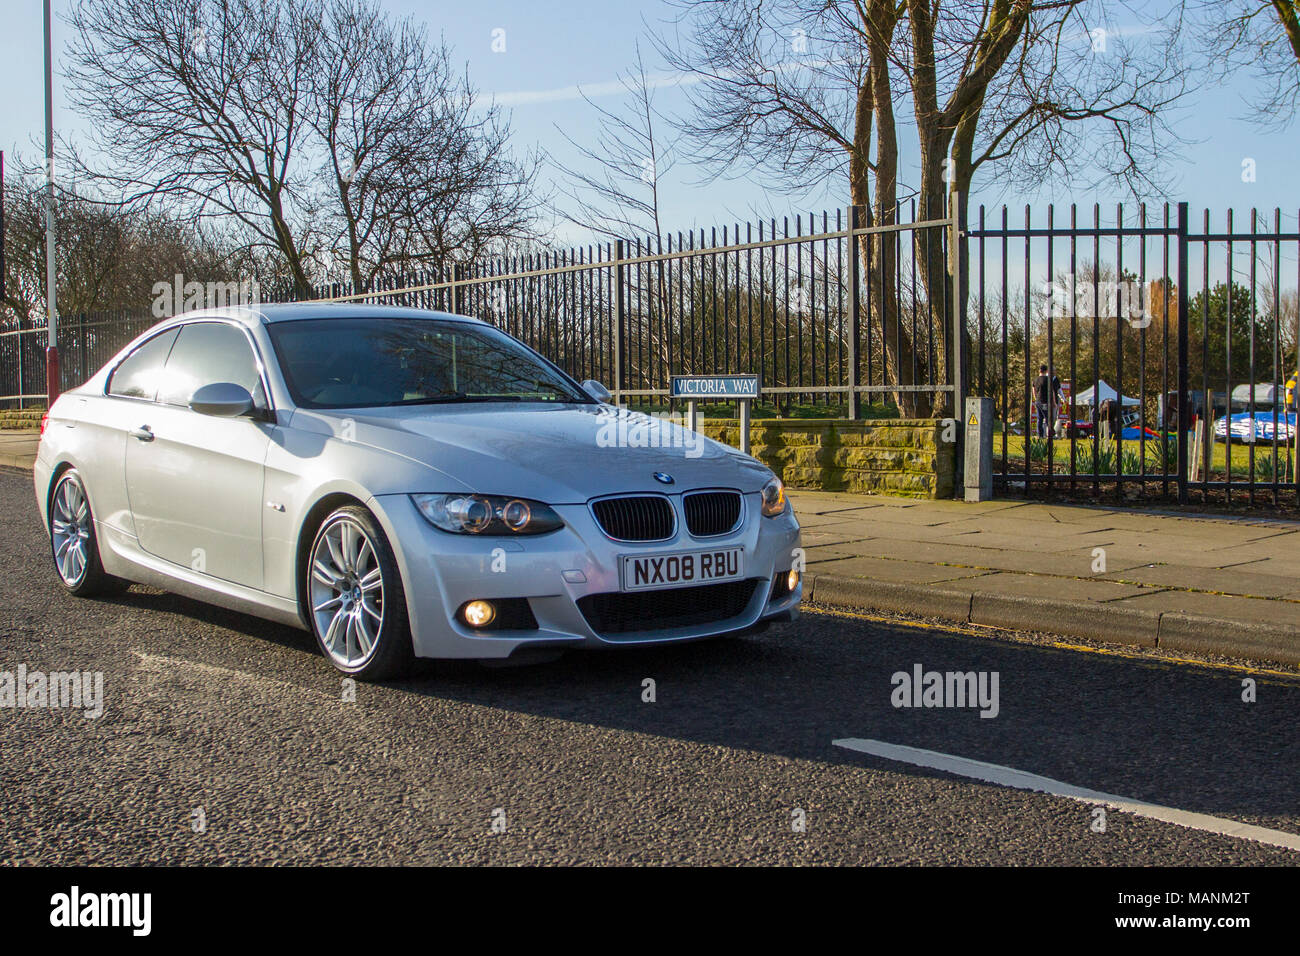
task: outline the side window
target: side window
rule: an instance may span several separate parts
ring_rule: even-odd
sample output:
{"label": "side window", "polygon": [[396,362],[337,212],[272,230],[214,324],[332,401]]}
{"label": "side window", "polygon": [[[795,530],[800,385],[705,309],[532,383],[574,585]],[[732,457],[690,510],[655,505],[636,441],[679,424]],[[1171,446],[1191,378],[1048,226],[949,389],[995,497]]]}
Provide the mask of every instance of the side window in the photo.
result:
{"label": "side window", "polygon": [[108,393],[112,395],[155,400],[161,380],[161,374],[169,353],[177,337],[177,329],[171,329],[148,339],[127,356],[111,374],[108,384]]}
{"label": "side window", "polygon": [[160,403],[187,406],[194,391],[203,385],[222,382],[238,383],[251,393],[256,407],[266,408],[265,396],[252,350],[244,334],[240,329],[225,323],[204,322],[184,325],[164,369],[158,396]]}

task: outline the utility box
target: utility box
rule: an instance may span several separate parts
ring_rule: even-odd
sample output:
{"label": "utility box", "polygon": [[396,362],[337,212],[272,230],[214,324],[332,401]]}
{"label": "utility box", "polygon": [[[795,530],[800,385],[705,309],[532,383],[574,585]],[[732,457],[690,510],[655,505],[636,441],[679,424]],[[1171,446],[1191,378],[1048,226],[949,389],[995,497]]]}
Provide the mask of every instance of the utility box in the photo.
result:
{"label": "utility box", "polygon": [[964,496],[967,502],[980,502],[992,499],[992,471],[993,467],[992,450],[993,420],[994,416],[992,399],[967,397],[964,418],[965,425]]}

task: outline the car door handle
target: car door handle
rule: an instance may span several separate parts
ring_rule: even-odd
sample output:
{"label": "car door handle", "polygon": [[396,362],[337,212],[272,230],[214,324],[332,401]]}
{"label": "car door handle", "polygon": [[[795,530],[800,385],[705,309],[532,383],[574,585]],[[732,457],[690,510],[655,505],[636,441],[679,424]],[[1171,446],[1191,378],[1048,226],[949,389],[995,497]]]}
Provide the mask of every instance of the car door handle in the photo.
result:
{"label": "car door handle", "polygon": [[154,440],[155,436],[148,425],[143,425],[137,428],[130,429],[128,433],[139,440],[148,442]]}

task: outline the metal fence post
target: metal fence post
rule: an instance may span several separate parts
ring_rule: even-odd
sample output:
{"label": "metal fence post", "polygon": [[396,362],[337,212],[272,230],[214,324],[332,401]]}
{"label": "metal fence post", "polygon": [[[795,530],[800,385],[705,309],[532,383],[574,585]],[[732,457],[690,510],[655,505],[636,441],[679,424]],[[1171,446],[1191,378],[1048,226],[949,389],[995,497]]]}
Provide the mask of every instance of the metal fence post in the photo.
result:
{"label": "metal fence post", "polygon": [[751,422],[750,403],[749,399],[742,399],[739,403],[738,415],[739,423],[740,451],[748,456],[751,452],[750,447],[750,426]]}
{"label": "metal fence post", "polygon": [[858,237],[853,233],[860,225],[860,206],[850,205],[848,209],[848,221],[850,233],[848,240],[849,255],[848,286],[847,294],[849,313],[848,347],[847,354],[848,371],[847,381],[848,391],[847,414],[850,421],[861,417],[861,394],[857,390],[859,383],[860,322],[860,292],[859,277],[860,263]]}
{"label": "metal fence post", "polygon": [[19,317],[15,339],[17,348],[18,408],[22,410],[25,406],[24,396],[26,393],[23,360],[24,341],[23,336],[22,321]]}
{"label": "metal fence post", "polygon": [[[1188,202],[1179,202],[1177,212],[1177,242],[1176,249],[1177,265],[1177,349],[1178,359],[1177,382],[1177,452],[1178,456],[1177,475],[1177,493],[1179,504],[1185,504],[1188,500],[1188,447],[1187,414],[1190,409],[1188,301]],[[1212,436],[1207,436],[1207,441],[1212,441]]]}
{"label": "metal fence post", "polygon": [[90,376],[89,363],[89,345],[87,331],[87,316],[84,311],[79,318],[79,344],[80,377],[82,382],[86,381]]}
{"label": "metal fence post", "polygon": [[967,387],[965,377],[965,309],[967,266],[964,253],[965,213],[960,191],[951,190],[948,197],[948,233],[949,273],[951,280],[951,335],[949,383],[952,387],[952,414],[955,419],[960,417],[964,410]]}
{"label": "metal fence post", "polygon": [[614,313],[613,317],[614,353],[614,390],[615,404],[622,404],[622,393],[626,386],[626,370],[624,364],[624,342],[626,318],[624,299],[624,240],[620,239],[615,241],[614,280]]}
{"label": "metal fence post", "polygon": [[951,415],[956,426],[953,430],[954,448],[954,497],[964,498],[965,428],[961,427],[961,420],[965,410],[967,394],[966,375],[966,341],[965,314],[967,279],[967,265],[964,238],[967,226],[962,194],[954,189],[948,193],[948,266],[951,294],[951,319],[949,377],[952,393]]}

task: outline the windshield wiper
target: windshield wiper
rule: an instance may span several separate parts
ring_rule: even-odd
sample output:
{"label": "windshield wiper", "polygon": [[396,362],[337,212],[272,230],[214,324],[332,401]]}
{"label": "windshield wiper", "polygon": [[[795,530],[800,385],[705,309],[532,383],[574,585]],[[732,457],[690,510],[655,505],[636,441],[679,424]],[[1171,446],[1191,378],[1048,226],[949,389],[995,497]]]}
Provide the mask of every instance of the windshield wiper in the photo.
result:
{"label": "windshield wiper", "polygon": [[578,399],[563,396],[541,397],[518,395],[469,395],[462,393],[457,394],[405,400],[391,403],[396,406],[466,403],[481,403],[572,402]]}
{"label": "windshield wiper", "polygon": [[396,406],[457,403],[475,400],[464,393],[452,393],[452,394],[412,399],[407,399],[391,403]]}

